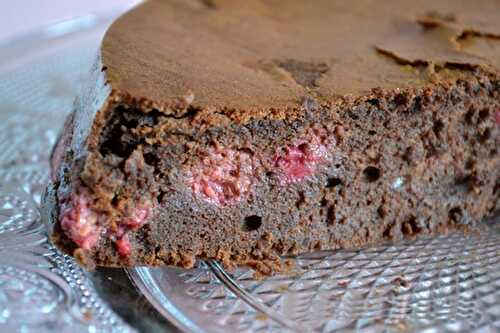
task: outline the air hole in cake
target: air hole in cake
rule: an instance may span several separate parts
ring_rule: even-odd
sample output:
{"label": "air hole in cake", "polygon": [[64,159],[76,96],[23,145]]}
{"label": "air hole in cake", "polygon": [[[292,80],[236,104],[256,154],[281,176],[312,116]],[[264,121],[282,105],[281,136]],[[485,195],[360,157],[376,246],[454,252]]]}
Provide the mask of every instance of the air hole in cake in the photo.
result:
{"label": "air hole in cake", "polygon": [[349,117],[353,120],[358,120],[359,118],[359,116],[354,113],[355,112],[350,111],[347,113]]}
{"label": "air hole in cake", "polygon": [[335,187],[342,184],[342,181],[338,178],[336,177],[332,177],[327,179],[326,187],[329,188]]}
{"label": "air hole in cake", "polygon": [[483,132],[478,135],[478,141],[481,143],[485,143],[489,138],[490,140],[491,134],[491,130],[490,128],[486,128]]}
{"label": "air hole in cake", "polygon": [[476,163],[476,161],[472,159],[468,159],[466,163],[465,168],[468,170],[472,169]]}
{"label": "air hole in cake", "polygon": [[486,108],[479,111],[478,116],[478,122],[480,122],[484,121],[489,118],[490,111]]}
{"label": "air hole in cake", "polygon": [[407,95],[403,93],[399,93],[394,96],[394,103],[398,106],[402,105],[406,105],[408,102],[408,97]]}
{"label": "air hole in cake", "polygon": [[369,129],[368,134],[372,136],[376,134],[376,131],[372,130],[370,130]]}
{"label": "air hole in cake", "polygon": [[159,160],[156,154],[152,153],[146,153],[142,156],[144,156],[144,161],[149,165],[155,167],[159,161]]}
{"label": "air hole in cake", "polygon": [[328,225],[334,225],[336,221],[335,209],[333,205],[331,205],[327,207],[326,221]]}
{"label": "air hole in cake", "polygon": [[262,224],[262,217],[261,217],[257,215],[246,216],[243,222],[242,228],[244,232],[245,231],[250,232],[259,229]]}
{"label": "air hole in cake", "polygon": [[445,126],[442,120],[439,119],[435,121],[433,127],[433,131],[437,138],[440,134],[441,133]]}
{"label": "air hole in cake", "polygon": [[372,166],[367,166],[363,171],[364,176],[366,181],[369,182],[374,182],[378,180],[380,178],[381,174],[380,170],[376,167]]}
{"label": "air hole in cake", "polygon": [[167,193],[163,191],[160,190],[158,196],[157,194],[157,199],[158,203],[162,203],[164,198]]}
{"label": "air hole in cake", "polygon": [[117,207],[120,201],[120,197],[115,193],[114,197],[111,199],[111,203],[113,207]]}
{"label": "air hole in cake", "polygon": [[384,219],[387,215],[388,211],[387,213],[387,208],[385,206],[381,205],[377,210],[378,216],[382,219]]}
{"label": "air hole in cake", "polygon": [[466,113],[464,118],[466,125],[470,125],[472,124],[472,120],[474,116],[475,110],[471,107]]}
{"label": "air hole in cake", "polygon": [[401,231],[404,236],[412,237],[413,236],[417,234],[421,231],[421,228],[418,223],[416,217],[412,215],[408,219],[408,220],[401,224]]}
{"label": "air hole in cake", "polygon": [[409,110],[409,111],[414,113],[422,111],[422,97],[420,96],[416,96],[413,100],[413,102]]}
{"label": "air hole in cake", "polygon": [[129,134],[130,129],[136,127],[139,122],[131,117],[126,117],[127,110],[121,106],[116,107],[117,113],[109,122],[110,126],[103,135],[103,140],[100,147],[100,153],[104,156],[111,154],[125,158],[129,156],[135,148],[137,143]]}
{"label": "air hole in cake", "polygon": [[367,102],[368,103],[374,106],[379,107],[380,105],[380,103],[378,99],[374,98],[372,99],[368,99]]}
{"label": "air hole in cake", "polygon": [[110,133],[105,142],[102,143],[100,149],[100,153],[104,156],[111,154],[124,158],[128,157],[134,149],[134,145],[126,145],[122,139],[123,134],[119,128],[114,128]]}
{"label": "air hole in cake", "polygon": [[459,207],[455,207],[451,209],[450,209],[448,214],[451,221],[458,223],[462,221],[463,215],[462,209]]}
{"label": "air hole in cake", "polygon": [[301,191],[297,194],[299,194],[299,197],[297,201],[296,202],[296,207],[299,209],[303,207],[306,203],[306,194],[305,196],[304,192]]}
{"label": "air hole in cake", "polygon": [[500,183],[497,183],[494,188],[493,190],[493,194],[498,195],[496,194],[500,193]]}
{"label": "air hole in cake", "polygon": [[395,235],[394,232],[395,225],[396,225],[394,221],[386,225],[383,232],[383,238],[387,240],[393,239]]}

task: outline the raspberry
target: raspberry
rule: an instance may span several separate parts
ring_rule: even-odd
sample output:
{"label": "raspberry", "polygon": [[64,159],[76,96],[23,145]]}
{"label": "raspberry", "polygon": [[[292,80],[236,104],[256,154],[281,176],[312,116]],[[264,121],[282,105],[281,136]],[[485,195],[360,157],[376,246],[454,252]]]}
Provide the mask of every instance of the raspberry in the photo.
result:
{"label": "raspberry", "polygon": [[[90,250],[98,243],[104,228],[98,225],[99,215],[90,208],[88,197],[84,191],[80,190],[80,194],[72,194],[69,201],[61,203],[62,206],[60,219],[62,228],[68,237],[73,240],[76,245],[86,250]],[[128,256],[131,252],[131,247],[129,238],[127,232],[131,230],[137,230],[146,223],[146,220],[150,214],[150,210],[152,205],[150,201],[145,201],[133,210],[131,215],[121,219],[115,232],[108,229],[104,234],[113,239],[116,239],[115,242],[118,251],[121,256]]]}
{"label": "raspberry", "polygon": [[265,165],[269,165],[268,160],[276,170],[268,170],[277,173],[283,184],[298,182],[315,173],[318,165],[328,159],[328,150],[325,135],[321,135],[321,131],[311,130],[298,144],[287,146],[273,156],[260,154],[261,159],[244,151],[221,147],[212,147],[201,161],[185,172],[185,178],[187,183],[194,195],[208,202],[218,205],[225,205],[237,203],[250,193],[258,180],[257,170]]}
{"label": "raspberry", "polygon": [[281,181],[285,184],[298,182],[304,180],[305,178],[314,174],[318,165],[327,159],[328,155],[328,151],[326,145],[322,143],[318,136],[312,136],[310,140],[302,142],[296,145],[289,146],[282,149],[283,153],[278,153],[274,158],[274,165],[278,168]]}
{"label": "raspberry", "polygon": [[116,246],[119,254],[122,256],[126,256],[130,255],[131,251],[131,246],[129,238],[127,234],[125,234],[120,238],[115,241]]}
{"label": "raspberry", "polygon": [[72,194],[69,202],[62,205],[61,226],[67,236],[71,239],[80,247],[84,249],[89,250],[96,245],[99,240],[102,229],[101,227],[97,225],[97,214],[90,209],[88,204],[88,200],[85,194]]}
{"label": "raspberry", "polygon": [[152,206],[151,201],[146,201],[141,203],[133,210],[131,215],[126,217],[122,218],[118,224],[118,229],[116,233],[117,240],[115,242],[118,252],[122,256],[128,256],[131,252],[131,246],[129,238],[127,232],[131,230],[136,230],[143,226],[150,214],[150,210]]}
{"label": "raspberry", "polygon": [[206,201],[219,205],[233,204],[240,201],[244,195],[249,193],[255,180],[256,169],[261,162],[248,153],[227,148],[217,148],[211,147],[203,160],[186,172],[187,182],[195,195],[200,197]]}
{"label": "raspberry", "polygon": [[149,215],[149,208],[145,207],[137,207],[139,208],[135,208],[131,216],[123,218],[120,223],[120,225],[127,228],[128,229],[137,229],[144,225]]}

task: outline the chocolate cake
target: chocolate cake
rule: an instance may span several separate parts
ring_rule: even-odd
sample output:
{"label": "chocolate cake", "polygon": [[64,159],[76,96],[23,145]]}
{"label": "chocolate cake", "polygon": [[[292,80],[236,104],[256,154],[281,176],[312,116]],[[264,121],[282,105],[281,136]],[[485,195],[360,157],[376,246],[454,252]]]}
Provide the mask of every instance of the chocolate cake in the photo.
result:
{"label": "chocolate cake", "polygon": [[455,231],[470,231],[480,220],[500,209],[500,3],[496,1],[267,1],[149,0],[118,19],[106,33],[86,90],[77,100],[52,157],[53,181],[57,199],[57,217],[51,234],[55,244],[87,266],[177,265],[191,268],[197,259],[217,259],[227,266],[250,265],[265,273],[279,268],[279,256],[328,249],[357,248],[385,242]]}

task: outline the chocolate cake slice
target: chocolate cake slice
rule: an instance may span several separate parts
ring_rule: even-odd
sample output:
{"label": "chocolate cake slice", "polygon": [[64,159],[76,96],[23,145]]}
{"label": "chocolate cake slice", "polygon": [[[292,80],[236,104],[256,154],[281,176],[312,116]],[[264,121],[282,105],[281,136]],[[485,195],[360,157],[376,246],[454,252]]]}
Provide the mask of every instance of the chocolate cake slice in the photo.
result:
{"label": "chocolate cake slice", "polygon": [[106,33],[87,89],[79,98],[52,156],[53,178],[57,196],[57,218],[51,234],[56,245],[88,266],[178,265],[191,268],[197,258],[221,260],[227,267],[246,263],[265,273],[279,268],[278,256],[325,249],[357,248],[387,241],[473,228],[477,222],[499,209],[500,181],[500,3],[496,1],[270,1],[172,1],[149,0],[118,19]]}

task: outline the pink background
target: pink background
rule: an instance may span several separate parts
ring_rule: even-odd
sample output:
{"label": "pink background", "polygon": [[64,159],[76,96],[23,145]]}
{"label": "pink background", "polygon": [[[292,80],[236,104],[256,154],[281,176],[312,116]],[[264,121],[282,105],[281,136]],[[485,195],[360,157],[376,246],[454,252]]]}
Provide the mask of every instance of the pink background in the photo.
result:
{"label": "pink background", "polygon": [[138,0],[15,0],[13,1],[5,1],[0,7],[0,42],[9,40],[28,33],[37,29],[43,26],[91,13],[105,13],[119,10],[123,10],[129,6],[141,1]]}

